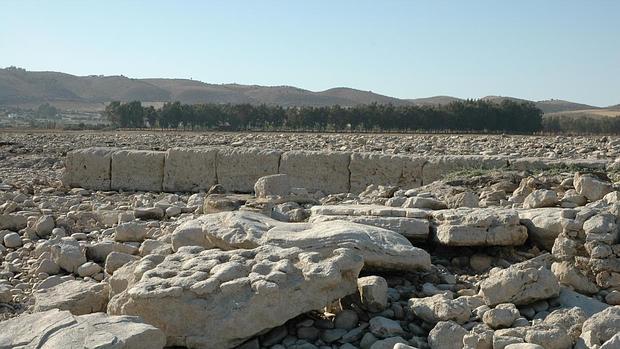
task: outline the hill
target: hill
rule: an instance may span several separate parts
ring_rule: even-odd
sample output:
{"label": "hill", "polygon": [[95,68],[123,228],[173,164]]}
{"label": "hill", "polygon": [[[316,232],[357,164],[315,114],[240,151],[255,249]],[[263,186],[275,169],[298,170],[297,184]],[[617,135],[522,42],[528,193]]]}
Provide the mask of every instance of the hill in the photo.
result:
{"label": "hill", "polygon": [[426,105],[430,106],[435,105],[443,105],[448,104],[452,102],[459,101],[463,100],[461,99],[456,97],[448,96],[434,96],[432,97],[431,97],[412,99],[407,100],[413,103],[413,104],[420,105]]}

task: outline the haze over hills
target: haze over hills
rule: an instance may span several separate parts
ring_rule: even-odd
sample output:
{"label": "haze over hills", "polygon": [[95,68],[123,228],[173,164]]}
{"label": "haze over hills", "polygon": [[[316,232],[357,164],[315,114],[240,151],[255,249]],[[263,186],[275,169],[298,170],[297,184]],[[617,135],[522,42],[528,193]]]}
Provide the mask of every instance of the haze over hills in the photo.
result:
{"label": "haze over hills", "polygon": [[[159,78],[135,79],[122,76],[78,76],[57,72],[34,72],[12,67],[0,70],[0,105],[17,106],[31,108],[44,103],[50,103],[64,109],[87,110],[102,110],[107,102],[115,100],[124,101],[138,100],[149,103],[159,103],[174,101],[191,104],[200,103],[243,103],[279,105],[286,107],[295,106],[323,106],[332,105],[351,106],[371,103],[401,105],[441,105],[462,99],[449,96],[440,96],[412,99],[400,99],[366,91],[342,87],[316,92],[290,86],[268,86],[229,84],[212,84],[186,79],[169,79]],[[602,108],[566,101],[553,99],[534,102],[544,113],[568,112],[582,110],[593,110]],[[497,102],[507,99],[518,101],[527,101],[512,97],[488,96],[481,99]],[[613,107],[620,110],[620,104]]]}

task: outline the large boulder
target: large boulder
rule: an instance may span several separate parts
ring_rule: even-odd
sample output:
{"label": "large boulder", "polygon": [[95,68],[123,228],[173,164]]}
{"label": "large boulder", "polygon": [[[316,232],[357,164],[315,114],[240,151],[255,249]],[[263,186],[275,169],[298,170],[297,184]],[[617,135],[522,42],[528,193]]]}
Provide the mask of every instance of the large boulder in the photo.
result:
{"label": "large boulder", "polygon": [[306,252],[296,248],[286,249],[266,245],[252,250],[219,251],[214,249],[204,250],[199,247],[183,247],[150,270],[146,271],[134,285],[111,298],[107,313],[118,314],[140,315],[149,323],[165,330],[168,346],[184,346],[192,348],[230,348],[235,347],[254,335],[283,324],[288,320],[306,312],[324,307],[332,301],[353,293],[357,290],[357,277],[363,263],[361,256],[349,249],[336,249],[329,253]]}
{"label": "large boulder", "polygon": [[159,191],[162,191],[162,187],[164,174],[164,165],[166,153],[162,151],[130,150],[120,150],[112,153],[111,178],[111,189],[116,190]]}
{"label": "large boulder", "polygon": [[96,190],[110,190],[111,186],[111,164],[112,154],[118,149],[114,148],[94,147],[84,149],[74,150],[67,153],[64,162],[65,167],[62,178],[63,185],[70,187],[78,187]]}
{"label": "large boulder", "polygon": [[491,208],[459,208],[439,211],[432,213],[437,223],[435,238],[439,243],[450,246],[503,246],[522,245],[526,240],[528,236],[526,227],[520,224],[519,218],[519,214],[514,210]]}
{"label": "large boulder", "polygon": [[206,215],[183,224],[174,231],[172,238],[173,249],[177,249],[183,246],[200,246],[206,248],[219,248],[225,250],[244,248],[248,249],[267,244],[282,247],[297,247],[310,251],[328,251],[336,248],[345,247],[355,249],[363,256],[365,266],[371,268],[406,270],[426,270],[430,268],[430,255],[425,251],[415,247],[403,236],[392,231],[371,226],[341,221],[336,221],[317,223],[283,223],[260,214],[244,211],[237,211]]}
{"label": "large boulder", "polygon": [[6,321],[0,322],[0,348],[29,349],[33,348],[42,349],[59,349],[105,348],[116,349],[154,349],[163,348],[165,344],[165,334],[157,328],[143,322],[140,318],[132,316],[109,316],[103,313],[98,313],[79,316],[74,316],[70,312],[53,309],[44,312],[29,314],[24,314]]}
{"label": "large boulder", "polygon": [[472,309],[469,305],[467,299],[464,297],[453,299],[449,296],[443,293],[431,297],[419,298],[413,298],[409,299],[408,305],[411,310],[416,316],[429,323],[436,323],[442,321],[454,321],[462,325],[470,319]]}
{"label": "large boulder", "polygon": [[279,169],[279,173],[290,175],[291,186],[305,188],[310,192],[321,191],[328,194],[333,193],[344,193],[349,192],[350,188],[349,177],[349,170],[350,154],[342,152],[304,151],[298,150],[285,152],[282,156]]}
{"label": "large boulder", "polygon": [[615,307],[610,307],[590,317],[584,322],[581,333],[581,337],[589,347],[593,347],[596,345],[601,345],[612,338],[615,334],[620,333],[620,306],[613,306]]}
{"label": "large boulder", "polygon": [[480,283],[480,293],[487,305],[496,305],[502,303],[512,303],[516,305],[524,305],[532,303],[536,301],[558,296],[560,291],[560,286],[556,277],[548,268],[545,264],[540,262],[541,257],[534,259],[512,265],[508,268],[499,270],[492,271],[488,277]]}
{"label": "large boulder", "polygon": [[563,230],[563,226],[570,222],[570,220],[575,219],[577,211],[572,209],[554,208],[539,208],[535,209],[519,210],[519,215],[521,223],[527,227],[529,237],[536,243],[550,252],[556,239]]}
{"label": "large boulder", "polygon": [[70,237],[65,237],[54,243],[51,247],[51,254],[54,262],[64,270],[71,273],[77,273],[78,267],[87,262],[84,250],[80,245],[78,241]]}
{"label": "large boulder", "polygon": [[594,176],[590,174],[584,174],[577,172],[574,177],[573,184],[578,194],[585,196],[589,201],[594,201],[602,199],[609,192],[613,191],[613,185],[609,182],[603,181]]}
{"label": "large boulder", "polygon": [[74,315],[81,315],[105,311],[107,303],[108,295],[107,284],[89,281],[69,280],[53,287],[39,290],[34,293],[35,302],[34,311],[40,312],[52,309],[68,310]]}
{"label": "large boulder", "polygon": [[251,148],[219,148],[217,156],[217,164],[216,168],[218,183],[222,185],[227,191],[236,192],[251,193],[257,180],[261,177],[278,173],[279,165],[281,154],[279,151],[265,149]]}
{"label": "large boulder", "polygon": [[216,167],[216,157],[218,152],[216,148],[171,148],[166,152],[163,183],[163,190],[172,192],[177,191],[194,191],[207,190],[213,185],[217,184]]}

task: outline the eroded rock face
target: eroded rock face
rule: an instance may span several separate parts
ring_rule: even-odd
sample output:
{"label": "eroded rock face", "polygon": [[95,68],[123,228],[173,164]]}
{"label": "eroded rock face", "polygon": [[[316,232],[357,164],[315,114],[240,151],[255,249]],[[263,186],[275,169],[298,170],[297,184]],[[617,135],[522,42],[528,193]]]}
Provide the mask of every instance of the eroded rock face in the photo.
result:
{"label": "eroded rock face", "polygon": [[410,242],[401,235],[388,230],[370,226],[341,221],[326,222],[310,224],[306,223],[283,223],[262,215],[245,211],[239,211],[207,215],[185,223],[175,230],[172,237],[173,248],[177,249],[183,246],[201,246],[205,248],[219,248],[225,250],[240,248],[253,248],[267,244],[285,248],[298,247],[308,251],[318,251],[323,252],[342,247],[355,249],[362,255],[366,267],[373,268],[405,270],[426,270],[430,268],[430,255],[423,250],[412,246]]}
{"label": "eroded rock face", "polygon": [[590,174],[586,174],[576,173],[574,179],[574,186],[578,194],[585,196],[589,201],[594,201],[599,200],[605,196],[605,195],[613,190],[611,183],[603,181]]}
{"label": "eroded rock face", "polygon": [[620,332],[620,306],[613,306],[615,307],[610,307],[594,315],[585,321],[582,328],[581,335],[587,345],[591,347],[595,345],[600,345],[611,339],[615,335]]}
{"label": "eroded rock face", "polygon": [[143,322],[140,318],[132,316],[109,316],[103,313],[75,316],[69,312],[53,309],[40,313],[26,314],[0,323],[0,348],[27,348],[50,349],[65,348],[69,349],[86,348],[142,349],[155,349],[162,348],[165,344],[165,334],[157,328]]}
{"label": "eroded rock face", "polygon": [[513,265],[508,268],[496,271],[490,274],[488,278],[482,281],[480,285],[480,291],[486,304],[491,305],[496,305],[502,303],[512,303],[516,305],[522,305],[531,303],[535,301],[545,299],[559,295],[560,290],[560,286],[556,277],[548,268],[534,260],[524,262]]}
{"label": "eroded rock face", "polygon": [[527,228],[519,223],[519,215],[516,210],[512,210],[489,208],[481,208],[475,209],[462,208],[439,211],[433,215],[437,223],[435,240],[443,244],[451,246],[482,246],[521,245],[527,240]]}
{"label": "eroded rock face", "polygon": [[35,303],[34,310],[40,312],[56,308],[62,310],[68,310],[74,315],[81,315],[104,311],[107,305],[108,293],[107,283],[101,283],[72,280],[64,282],[56,286],[35,292]]}
{"label": "eroded rock face", "polygon": [[122,314],[139,315],[147,322],[165,330],[168,345],[178,345],[193,348],[231,348],[262,331],[281,325],[287,320],[305,312],[323,307],[334,300],[357,291],[357,277],[363,263],[362,257],[350,249],[336,249],[331,253],[305,252],[296,248],[284,249],[272,246],[262,246],[252,250],[237,250],[233,251],[205,250],[199,247],[183,247],[150,270],[146,271],[135,284],[111,299],[108,308],[109,314]]}

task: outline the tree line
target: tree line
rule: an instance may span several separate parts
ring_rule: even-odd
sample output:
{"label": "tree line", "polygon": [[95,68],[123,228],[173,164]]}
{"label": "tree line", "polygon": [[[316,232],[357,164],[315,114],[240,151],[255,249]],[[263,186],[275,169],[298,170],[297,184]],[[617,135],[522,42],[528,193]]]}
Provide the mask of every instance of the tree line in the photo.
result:
{"label": "tree line", "polygon": [[138,101],[123,103],[116,101],[108,104],[103,114],[116,126],[123,128],[169,128],[227,130],[235,131],[252,130],[349,131],[455,131],[490,132],[530,133],[542,131],[542,112],[532,103],[505,100],[500,103],[477,100],[463,100],[444,105],[426,106],[412,105],[400,106],[377,104],[360,105],[353,107],[332,106],[318,107],[286,107],[267,105],[237,104],[182,104],[178,102],[165,103],[161,108],[157,109],[152,106],[144,106]]}
{"label": "tree line", "polygon": [[561,133],[582,134],[586,133],[593,134],[620,134],[620,110],[617,117],[612,116],[566,115],[547,115],[543,120],[543,128],[545,132],[554,133]]}

